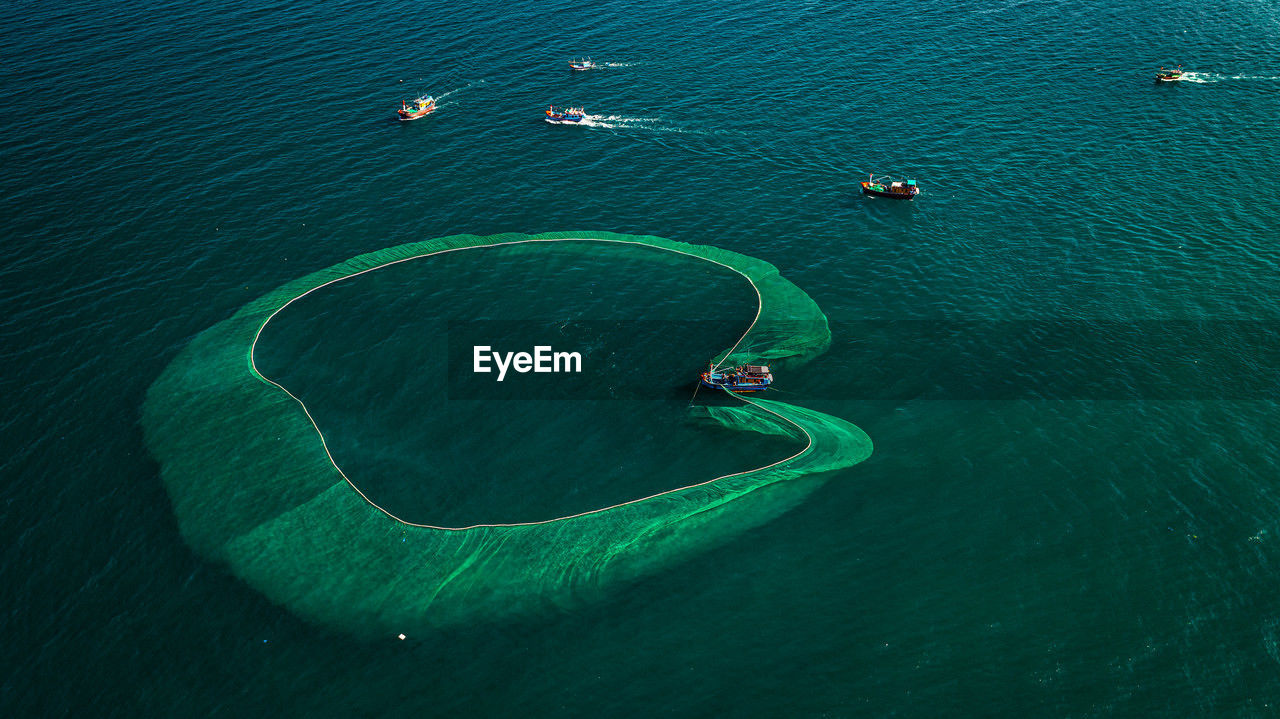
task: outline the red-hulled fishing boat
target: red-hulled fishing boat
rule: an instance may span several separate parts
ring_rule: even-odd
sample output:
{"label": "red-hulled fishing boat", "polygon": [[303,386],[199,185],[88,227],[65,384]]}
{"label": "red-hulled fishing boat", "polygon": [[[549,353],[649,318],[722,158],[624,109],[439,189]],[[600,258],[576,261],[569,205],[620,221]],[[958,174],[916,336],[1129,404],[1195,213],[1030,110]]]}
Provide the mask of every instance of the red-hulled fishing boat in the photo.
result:
{"label": "red-hulled fishing boat", "polygon": [[436,109],[436,103],[433,97],[426,95],[414,99],[411,105],[402,100],[402,107],[397,111],[400,121],[406,121],[418,119],[428,114]]}

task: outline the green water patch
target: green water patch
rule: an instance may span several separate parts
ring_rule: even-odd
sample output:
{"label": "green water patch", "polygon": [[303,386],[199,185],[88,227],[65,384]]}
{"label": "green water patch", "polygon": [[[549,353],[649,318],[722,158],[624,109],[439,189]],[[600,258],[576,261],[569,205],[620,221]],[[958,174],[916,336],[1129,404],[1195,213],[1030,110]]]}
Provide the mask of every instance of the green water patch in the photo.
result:
{"label": "green water patch", "polygon": [[[198,552],[222,562],[273,600],[310,619],[357,632],[409,632],[527,613],[588,600],[611,587],[727,540],[743,530],[775,517],[820,485],[814,479],[858,463],[871,454],[870,440],[851,423],[807,409],[768,399],[738,399],[696,412],[690,421],[714,425],[726,444],[750,441],[795,442],[797,452],[759,467],[721,475],[694,475],[682,465],[632,467],[665,480],[659,493],[536,524],[470,526],[459,530],[406,519],[375,504],[335,463],[324,434],[305,404],[257,367],[254,342],[281,309],[321,298],[323,291],[359,278],[375,279],[370,296],[412,294],[416,290],[383,270],[456,253],[500,246],[538,275],[540,258],[553,263],[565,260],[545,253],[571,245],[593,249],[593,266],[616,253],[621,263],[635,263],[639,247],[653,257],[649,272],[661,272],[672,264],[710,264],[744,276],[758,295],[758,313],[741,339],[713,355],[725,364],[767,361],[788,372],[827,347],[831,336],[818,306],[767,262],[708,246],[694,246],[659,238],[593,233],[556,233],[542,235],[458,236],[408,244],[364,255],[287,284],[194,338],[150,388],[142,415],[148,446],[157,458],[184,537]],[[581,471],[600,472],[600,464],[578,469],[567,457],[530,454],[521,461],[558,467],[562,487],[578,485]],[[555,282],[530,292],[534,304],[574,283]],[[693,308],[649,298],[677,317]],[[424,415],[439,403],[430,393],[416,399]],[[500,398],[465,399],[477,406],[504,404]],[[418,473],[407,485],[431,480],[430,473]],[[640,411],[649,400],[626,400]],[[611,304],[601,287],[602,307]]]}

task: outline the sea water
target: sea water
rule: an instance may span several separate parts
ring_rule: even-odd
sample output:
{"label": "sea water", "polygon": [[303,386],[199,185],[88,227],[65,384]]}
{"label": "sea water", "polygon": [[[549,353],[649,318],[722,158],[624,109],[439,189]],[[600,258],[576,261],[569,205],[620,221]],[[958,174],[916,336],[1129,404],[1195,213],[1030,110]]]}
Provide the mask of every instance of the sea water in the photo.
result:
{"label": "sea water", "polygon": [[[1276,323],[1280,21],[1272,3],[1234,0],[1223,5],[1083,2],[639,4],[378,2],[10,3],[2,13],[0,210],[7,250],[0,287],[7,412],[2,422],[5,619],[0,705],[5,715],[428,715],[1268,716],[1276,712],[1280,630],[1275,610],[1278,505],[1273,368],[1233,338],[1270,335]],[[299,620],[184,544],[138,422],[144,392],[189,339],[280,284],[366,251],[441,234],[574,229],[640,233],[726,248],[770,261],[819,302],[836,338],[826,357],[778,377],[779,393],[862,426],[877,445],[872,459],[833,478],[795,510],[722,546],[572,610],[418,636],[363,637]],[[911,203],[859,197],[856,183],[869,173],[917,179],[924,193]],[[609,485],[577,486],[571,473],[537,497],[548,512]],[[1201,342],[1143,345],[1132,329],[1145,321],[1158,338],[1194,322]],[[400,124],[393,110],[424,91],[441,98],[437,112]],[[584,106],[591,121],[565,128],[541,121],[547,104]],[[1132,356],[1148,358],[1176,379],[1153,386],[1130,378]],[[478,493],[467,511],[520,509],[506,493]],[[1206,363],[1248,380],[1204,392]],[[406,503],[462,492],[457,483],[404,492]],[[1155,69],[1181,63],[1191,71],[1182,83],[1154,83]],[[713,468],[693,455],[671,467],[674,480]],[[571,75],[565,59],[585,53],[608,67]],[[616,451],[601,441],[588,461],[604,467]],[[1096,352],[1071,351],[1063,326]],[[395,462],[417,462],[408,439]],[[983,329],[966,345],[965,321]]]}

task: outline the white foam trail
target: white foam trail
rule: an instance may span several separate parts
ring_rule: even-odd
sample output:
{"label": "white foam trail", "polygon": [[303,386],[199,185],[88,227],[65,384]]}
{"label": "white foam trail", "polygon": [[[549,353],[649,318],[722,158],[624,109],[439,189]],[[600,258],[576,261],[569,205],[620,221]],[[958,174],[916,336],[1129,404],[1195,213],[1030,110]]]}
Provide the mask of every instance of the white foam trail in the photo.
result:
{"label": "white foam trail", "polygon": [[587,127],[620,130],[665,133],[694,134],[704,135],[719,134],[719,131],[688,128],[673,125],[657,117],[634,117],[615,115],[585,114],[580,122],[571,122],[546,120],[549,124],[562,125],[577,125]]}
{"label": "white foam trail", "polygon": [[612,122],[631,123],[651,122],[649,123],[661,122],[661,118],[651,117],[628,117],[615,115],[603,116],[595,116],[587,115],[586,118]]}
{"label": "white foam trail", "polygon": [[1229,75],[1205,72],[1194,72],[1188,71],[1183,74],[1182,81],[1200,84],[1207,84],[1232,80],[1259,81],[1280,81],[1280,75]]}
{"label": "white foam trail", "polygon": [[484,80],[470,82],[460,87],[448,91],[436,97],[437,103],[457,93],[459,93],[472,87],[478,84],[483,84]]}
{"label": "white foam trail", "polygon": [[632,67],[641,64],[634,62],[617,62],[593,61],[594,65],[586,70],[596,69]]}
{"label": "white foam trail", "polygon": [[584,116],[583,120],[576,122],[571,121],[555,120],[548,118],[544,118],[544,121],[549,124],[557,125],[578,126],[611,127],[610,125],[602,124],[593,122],[588,116]]}
{"label": "white foam trail", "polygon": [[585,114],[580,124],[592,127],[615,129],[626,126],[630,126],[634,127],[636,123],[646,121],[655,121],[656,118],[647,120],[640,118],[631,118],[615,115],[603,115]]}
{"label": "white foam trail", "polygon": [[659,132],[689,132],[687,130],[666,124],[661,118],[653,117],[632,117],[616,115],[593,115],[589,114],[584,116],[583,124],[591,126],[612,129],[641,130]]}

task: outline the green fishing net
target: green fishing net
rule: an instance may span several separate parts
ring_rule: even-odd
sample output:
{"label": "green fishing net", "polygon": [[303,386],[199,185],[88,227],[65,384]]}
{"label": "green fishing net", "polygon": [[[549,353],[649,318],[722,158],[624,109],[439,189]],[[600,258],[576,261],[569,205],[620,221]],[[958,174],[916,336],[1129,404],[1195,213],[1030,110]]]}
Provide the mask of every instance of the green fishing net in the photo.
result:
{"label": "green fishing net", "polygon": [[339,470],[303,403],[258,372],[252,351],[260,331],[275,314],[298,298],[336,282],[408,260],[430,261],[428,255],[499,245],[535,255],[552,243],[590,243],[599,257],[619,248],[647,247],[694,262],[710,261],[746,277],[759,294],[759,315],[741,340],[715,358],[722,364],[765,363],[795,365],[824,351],[831,341],[826,319],[813,301],[767,262],[715,247],[691,245],[657,237],[575,232],[533,235],[456,236],[417,242],[366,254],[291,282],[243,307],[235,315],[195,337],[149,389],[142,415],[148,447],[157,459],[185,540],[202,555],[227,564],[234,573],[275,601],[309,619],[359,633],[409,632],[530,613],[592,599],[616,584],[659,569],[779,515],[819,486],[819,476],[857,464],[871,454],[871,442],[861,430],[844,420],[779,401],[743,397],[738,405],[695,408],[701,419],[735,430],[785,436],[800,440],[803,450],[772,465],[727,476],[672,479],[670,491],[569,517],[527,524],[446,528],[406,522],[375,506]]}

